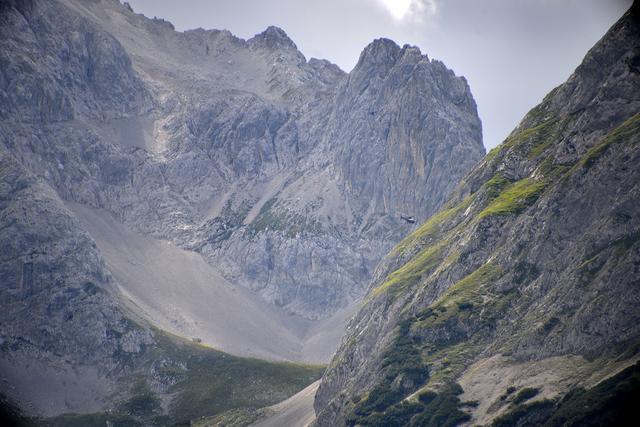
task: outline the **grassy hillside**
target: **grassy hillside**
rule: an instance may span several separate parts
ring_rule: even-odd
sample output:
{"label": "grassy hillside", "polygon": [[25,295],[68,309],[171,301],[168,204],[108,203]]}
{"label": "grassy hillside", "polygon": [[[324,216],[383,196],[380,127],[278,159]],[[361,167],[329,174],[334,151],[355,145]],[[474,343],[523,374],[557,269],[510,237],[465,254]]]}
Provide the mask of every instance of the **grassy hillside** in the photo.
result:
{"label": "grassy hillside", "polygon": [[142,362],[137,362],[127,383],[122,385],[123,393],[113,411],[93,414],[67,414],[43,421],[46,426],[104,426],[107,421],[111,421],[115,427],[147,424],[160,425],[189,425],[190,421],[205,416],[210,416],[234,409],[251,409],[272,405],[289,397],[321,377],[324,367],[284,362],[272,362],[256,359],[236,357],[156,330],[155,337],[157,345],[147,351]]}

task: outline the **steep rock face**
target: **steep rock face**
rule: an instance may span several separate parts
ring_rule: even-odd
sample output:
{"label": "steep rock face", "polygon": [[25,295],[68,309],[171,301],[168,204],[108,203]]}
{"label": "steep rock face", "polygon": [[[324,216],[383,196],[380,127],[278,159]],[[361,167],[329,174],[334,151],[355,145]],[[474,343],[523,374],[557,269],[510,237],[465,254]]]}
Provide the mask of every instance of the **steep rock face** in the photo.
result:
{"label": "steep rock face", "polygon": [[[390,41],[376,41],[364,51],[359,65],[349,77],[327,61],[307,61],[282,30],[272,27],[250,40],[236,39],[229,32],[197,30],[177,34],[169,23],[136,15],[117,2],[68,2],[18,2],[6,15],[7,63],[13,63],[12,52],[25,50],[24,57],[47,57],[46,80],[38,80],[42,66],[24,73],[34,86],[29,92],[50,93],[59,107],[41,107],[65,115],[37,126],[18,123],[18,109],[5,124],[11,150],[25,163],[38,162],[32,170],[47,177],[63,199],[107,210],[133,229],[201,253],[230,280],[258,292],[268,301],[305,318],[323,318],[359,298],[376,262],[409,228],[398,218],[401,212],[424,218],[441,204],[455,183],[482,156],[481,131],[474,102],[465,81],[411,47],[400,48]],[[8,91],[7,105],[34,106]],[[36,34],[50,34],[46,42],[38,42]],[[69,14],[72,25],[58,25]],[[37,40],[24,44],[22,33]],[[20,24],[37,30],[19,31]]]}
{"label": "steep rock face", "polygon": [[[33,412],[48,415],[68,411],[90,411],[113,407],[107,396],[131,397],[131,379],[141,375],[163,399],[163,413],[172,412],[173,387],[190,374],[167,378],[157,373],[164,367],[183,369],[193,350],[178,351],[144,321],[238,353],[281,359],[325,361],[337,344],[338,335],[373,268],[393,242],[399,240],[411,227],[399,220],[399,213],[415,214],[419,219],[436,210],[457,181],[484,153],[475,105],[465,81],[411,47],[401,48],[389,41],[376,41],[365,51],[357,68],[350,76],[325,60],[306,60],[282,30],[272,27],[246,42],[225,31],[200,29],[179,33],[166,21],[139,16],[116,0],[76,1],[13,0],[0,5],[0,147],[2,151],[2,234],[8,243],[0,251],[2,318],[0,330],[3,372],[17,360],[27,361],[11,378],[22,390],[1,389],[22,402],[32,401]],[[224,309],[259,313],[246,321],[277,332],[264,347],[250,348],[245,344],[255,329],[231,344],[208,338],[207,323],[206,297],[226,295],[233,306]],[[152,280],[166,265],[147,275],[140,273],[140,254],[163,253],[161,247],[202,267],[197,287],[184,278]],[[29,369],[40,374],[42,382],[74,394],[51,405],[33,394],[37,384],[27,384],[19,373]],[[113,240],[124,235],[131,243],[132,259],[113,253]],[[266,308],[237,285],[249,288],[273,305]],[[187,288],[178,298],[159,302],[156,297]],[[197,293],[209,279],[212,292]],[[100,385],[89,391],[81,379]],[[161,250],[146,253],[143,243]],[[308,321],[335,315],[324,323]],[[112,234],[104,233],[115,220]],[[162,319],[151,313],[157,307]]]}
{"label": "steep rock face", "polygon": [[310,140],[311,152],[292,173],[279,177],[259,203],[260,208],[255,217],[250,212],[241,236],[231,236],[229,245],[222,243],[217,253],[234,253],[241,262],[228,266],[241,283],[246,282],[268,299],[306,316],[319,317],[348,301],[358,300],[362,293],[361,280],[370,276],[373,266],[406,230],[398,215],[417,212],[420,219],[438,207],[455,184],[451,176],[462,176],[478,156],[481,133],[475,105],[465,82],[439,63],[428,59],[412,47],[401,48],[388,40],[377,40],[365,50],[359,63],[349,76],[337,85],[334,96],[308,123],[311,134],[301,136]]}
{"label": "steep rock face", "polygon": [[[445,207],[394,248],[377,268],[364,306],[350,324],[342,344],[322,380],[315,402],[317,425],[388,423],[415,425],[441,425],[446,422],[486,424],[515,409],[524,401],[538,402],[528,422],[537,426],[562,405],[546,399],[557,399],[576,387],[588,388],[637,360],[640,335],[638,323],[640,239],[638,199],[640,178],[636,165],[640,157],[640,76],[637,65],[640,58],[640,12],[637,2],[588,54],[567,82],[552,91],[541,104],[530,111],[502,145],[491,151],[463,181]],[[477,401],[465,406],[460,401]]]}
{"label": "steep rock face", "polygon": [[94,242],[52,189],[46,183],[21,169],[14,158],[3,149],[1,157],[2,187],[0,214],[2,221],[3,256],[0,273],[2,277],[2,327],[0,368],[6,381],[1,390],[26,405],[26,410],[48,415],[66,407],[78,407],[94,411],[106,404],[104,398],[114,390],[114,371],[122,370],[122,360],[140,355],[153,341],[150,331],[133,323],[114,298],[115,286]]}
{"label": "steep rock face", "polygon": [[[470,166],[468,159],[474,159],[477,154],[477,141],[481,140],[481,127],[476,115],[476,106],[465,80],[457,77],[440,62],[430,60],[415,47],[406,46],[401,49],[390,40],[381,39],[375,41],[365,49],[352,73],[340,86],[332,119],[337,123],[329,127],[330,149],[335,152],[341,181],[349,198],[357,203],[352,209],[366,213],[363,222],[369,221],[372,216],[383,216],[391,212],[416,212],[419,219],[424,220],[442,203],[456,183],[449,177],[463,175]],[[453,159],[465,159],[457,166]]]}
{"label": "steep rock face", "polygon": [[[9,1],[2,4],[2,28],[0,38],[3,65],[0,79],[3,89],[0,109],[3,120],[11,119],[23,122],[50,122],[67,121],[77,116],[107,119],[138,111],[146,95],[145,90],[133,71],[129,57],[121,46],[109,34],[98,31],[86,21],[74,15],[64,16],[56,12],[56,5],[43,5],[26,1]],[[117,86],[111,83],[118,80]]]}

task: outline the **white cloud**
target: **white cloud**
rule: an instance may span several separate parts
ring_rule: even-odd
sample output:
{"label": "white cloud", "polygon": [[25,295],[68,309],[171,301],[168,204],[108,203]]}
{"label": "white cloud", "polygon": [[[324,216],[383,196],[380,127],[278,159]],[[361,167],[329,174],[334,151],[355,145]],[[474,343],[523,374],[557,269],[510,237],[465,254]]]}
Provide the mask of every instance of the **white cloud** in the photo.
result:
{"label": "white cloud", "polygon": [[377,0],[388,12],[396,20],[401,21],[410,18],[420,20],[424,14],[433,14],[436,10],[436,4],[435,0]]}

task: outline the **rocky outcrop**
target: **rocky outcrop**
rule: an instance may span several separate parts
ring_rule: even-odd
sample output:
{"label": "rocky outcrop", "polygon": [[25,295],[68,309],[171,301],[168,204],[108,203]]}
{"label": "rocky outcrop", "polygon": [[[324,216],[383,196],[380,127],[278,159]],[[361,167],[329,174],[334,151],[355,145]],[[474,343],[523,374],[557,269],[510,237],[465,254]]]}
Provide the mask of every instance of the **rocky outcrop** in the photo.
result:
{"label": "rocky outcrop", "polygon": [[[232,253],[241,262],[227,263],[225,268],[239,283],[246,283],[271,301],[304,316],[321,317],[347,302],[360,299],[363,289],[358,285],[370,275],[373,267],[394,242],[408,229],[398,215],[420,212],[419,217],[427,215],[440,205],[455,184],[451,176],[462,176],[479,153],[480,126],[467,84],[437,62],[431,61],[411,47],[400,48],[389,40],[378,40],[366,49],[355,70],[334,89],[335,96],[308,125],[310,133],[304,146],[312,147],[308,157],[299,162],[294,170],[267,183],[268,193],[244,208],[251,210],[244,220],[244,225],[225,242],[204,243],[202,251],[212,257]],[[374,59],[381,48],[385,53],[382,59]],[[280,164],[289,163],[288,159],[281,154]],[[377,69],[369,63],[382,60]],[[280,131],[284,140],[289,134]]]}
{"label": "rocky outcrop", "polygon": [[552,91],[541,104],[530,111],[502,145],[491,151],[460,184],[444,207],[396,246],[377,268],[364,306],[350,323],[342,344],[324,376],[315,401],[318,425],[422,425],[487,424],[512,410],[510,421],[528,425],[539,425],[568,400],[555,402],[574,388],[588,388],[637,360],[640,334],[637,306],[640,251],[640,211],[637,206],[640,178],[636,165],[640,157],[640,77],[637,66],[640,56],[640,12],[637,2],[588,54],[567,82]]}

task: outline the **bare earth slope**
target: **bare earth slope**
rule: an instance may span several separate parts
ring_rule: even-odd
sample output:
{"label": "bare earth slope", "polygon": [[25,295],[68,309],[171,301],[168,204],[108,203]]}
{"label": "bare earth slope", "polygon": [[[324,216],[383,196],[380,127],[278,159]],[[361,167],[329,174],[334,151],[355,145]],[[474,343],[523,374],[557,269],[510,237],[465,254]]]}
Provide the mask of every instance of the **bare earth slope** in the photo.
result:
{"label": "bare earth slope", "polygon": [[89,209],[78,205],[73,210],[96,242],[108,268],[118,281],[124,295],[164,329],[186,337],[197,337],[213,347],[236,354],[246,354],[269,359],[285,357],[294,360],[299,358],[299,339],[278,320],[287,316],[275,307],[269,305],[247,290],[233,286],[222,277],[196,253],[177,248],[170,243],[140,236],[128,230],[107,213]]}
{"label": "bare earth slope", "polygon": [[259,421],[251,425],[257,427],[276,427],[280,426],[305,427],[309,425],[315,418],[315,413],[313,407],[313,402],[319,383],[319,381],[312,384],[300,392],[288,399],[280,403],[269,408],[273,412],[265,419]]}
{"label": "bare earth slope", "polygon": [[169,242],[141,236],[119,223],[108,213],[73,204],[71,208],[96,242],[109,270],[117,280],[125,302],[162,328],[182,336],[196,338],[206,344],[224,351],[267,359],[301,360],[318,363],[328,360],[339,343],[345,324],[355,307],[347,307],[328,319],[313,322],[295,315],[288,314],[281,309],[266,302],[248,290],[231,284],[197,253],[177,248]]}

